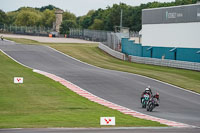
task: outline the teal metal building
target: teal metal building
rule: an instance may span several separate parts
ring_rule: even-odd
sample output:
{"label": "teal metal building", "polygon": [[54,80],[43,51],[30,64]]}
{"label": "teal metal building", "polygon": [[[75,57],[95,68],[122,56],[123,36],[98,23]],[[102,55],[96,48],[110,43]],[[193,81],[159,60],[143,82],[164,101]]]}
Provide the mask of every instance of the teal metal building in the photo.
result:
{"label": "teal metal building", "polygon": [[138,56],[141,57],[145,57],[161,59],[166,59],[183,61],[196,62],[200,62],[200,48],[190,48],[172,47],[166,47],[148,46],[143,46],[140,44],[135,43],[133,40],[129,40],[129,38],[122,38],[121,42],[122,44],[122,53],[124,53],[128,55]]}

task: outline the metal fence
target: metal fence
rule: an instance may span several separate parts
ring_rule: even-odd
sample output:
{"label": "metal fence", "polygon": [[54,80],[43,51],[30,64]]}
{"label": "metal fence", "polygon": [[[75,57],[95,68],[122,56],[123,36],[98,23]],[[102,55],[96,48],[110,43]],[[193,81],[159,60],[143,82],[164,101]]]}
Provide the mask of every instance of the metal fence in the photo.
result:
{"label": "metal fence", "polygon": [[93,41],[100,42],[114,50],[119,51],[121,51],[121,38],[123,37],[127,37],[128,35],[129,34],[121,33],[115,33],[108,31],[95,30],[83,29],[70,29],[70,37],[83,39]]}
{"label": "metal fence", "polygon": [[121,51],[121,37],[117,36],[117,34],[115,33],[108,33],[107,36],[107,41],[102,44],[104,44],[111,48],[112,49],[117,51]]}
{"label": "metal fence", "polygon": [[39,27],[35,27],[19,26],[15,26],[9,25],[11,26],[4,25],[0,25],[0,32],[5,33],[9,33],[7,32],[17,34],[32,35],[44,36],[48,36],[48,35],[52,30],[51,28]]}
{"label": "metal fence", "polygon": [[130,33],[130,37],[140,37],[142,36],[138,33],[140,32],[130,31],[129,35]]}
{"label": "metal fence", "polygon": [[70,37],[79,38],[87,40],[95,41],[99,42],[103,42],[107,40],[107,33],[109,33],[109,32],[97,30],[81,29],[72,29],[71,27],[70,32]]}

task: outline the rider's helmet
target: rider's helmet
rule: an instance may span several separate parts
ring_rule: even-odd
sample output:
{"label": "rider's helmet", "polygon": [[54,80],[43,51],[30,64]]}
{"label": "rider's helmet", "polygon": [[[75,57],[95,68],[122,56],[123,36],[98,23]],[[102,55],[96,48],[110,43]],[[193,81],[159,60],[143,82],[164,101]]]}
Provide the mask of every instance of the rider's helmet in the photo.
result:
{"label": "rider's helmet", "polygon": [[159,99],[159,94],[158,91],[155,95],[155,98]]}
{"label": "rider's helmet", "polygon": [[149,93],[150,91],[149,87],[148,89],[147,87],[145,90],[145,93]]}

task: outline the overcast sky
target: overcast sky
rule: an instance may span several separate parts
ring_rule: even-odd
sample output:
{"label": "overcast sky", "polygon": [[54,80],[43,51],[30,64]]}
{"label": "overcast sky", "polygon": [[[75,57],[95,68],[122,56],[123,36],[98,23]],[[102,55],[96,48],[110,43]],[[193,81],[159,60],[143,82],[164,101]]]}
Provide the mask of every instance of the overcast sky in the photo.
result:
{"label": "overcast sky", "polygon": [[86,14],[89,10],[94,9],[102,8],[104,9],[108,6],[112,6],[113,4],[117,4],[121,2],[129,5],[136,6],[140,5],[141,3],[154,2],[152,1],[166,2],[170,2],[175,0],[0,0],[0,9],[4,11],[5,12],[17,10],[18,8],[23,6],[36,7],[40,7],[45,6],[51,4],[64,10],[67,10],[73,13],[77,16],[81,16]]}

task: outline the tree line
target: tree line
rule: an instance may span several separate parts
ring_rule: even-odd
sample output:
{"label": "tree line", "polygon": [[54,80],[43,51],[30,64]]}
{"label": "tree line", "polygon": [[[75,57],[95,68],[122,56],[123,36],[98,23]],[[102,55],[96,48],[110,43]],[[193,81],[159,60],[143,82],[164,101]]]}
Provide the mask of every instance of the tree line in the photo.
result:
{"label": "tree line", "polygon": [[[129,27],[131,31],[140,31],[141,29],[141,21],[142,9],[152,8],[165,7],[190,4],[198,3],[196,2],[200,0],[176,0],[173,2],[163,2],[165,3],[157,2],[149,2],[146,4],[142,4],[138,6],[131,6],[123,3],[117,4],[113,4],[111,8],[109,5],[106,9],[90,10],[86,15],[77,17],[72,13],[68,11],[64,11],[63,16],[63,22],[62,22],[60,31],[63,35],[64,34],[69,32],[69,28],[78,28],[89,29],[100,30],[113,31],[115,26],[119,26],[120,24],[120,14],[122,9],[123,11],[123,26],[125,27]],[[15,11],[5,13],[4,11],[0,10],[0,25],[6,25],[29,26],[38,26],[42,27],[51,28],[53,27],[53,23],[55,20],[55,10],[60,8],[58,8],[52,5],[48,5],[40,8],[22,7]]]}

